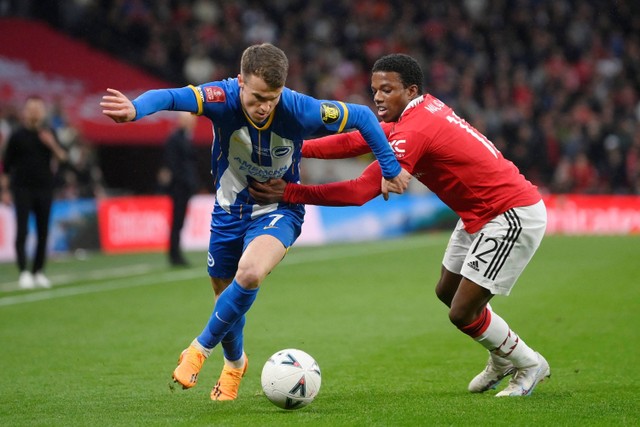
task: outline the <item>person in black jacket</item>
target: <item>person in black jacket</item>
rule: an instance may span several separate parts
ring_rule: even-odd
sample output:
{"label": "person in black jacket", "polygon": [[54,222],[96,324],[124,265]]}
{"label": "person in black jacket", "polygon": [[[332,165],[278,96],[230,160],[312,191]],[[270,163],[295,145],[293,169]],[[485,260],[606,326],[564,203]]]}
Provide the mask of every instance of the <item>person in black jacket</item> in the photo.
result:
{"label": "person in black jacket", "polygon": [[169,173],[168,193],[172,200],[173,205],[169,247],[169,262],[175,266],[187,266],[188,264],[181,251],[180,234],[183,227],[189,200],[198,188],[196,153],[193,144],[193,131],[197,120],[196,116],[185,112],[180,112],[176,129],[168,139],[165,145],[164,161]]}
{"label": "person in black jacket", "polygon": [[[37,286],[47,288],[51,287],[51,283],[43,272],[45,266],[50,212],[53,199],[54,176],[52,168],[54,158],[60,161],[66,161],[67,153],[60,145],[53,130],[46,123],[47,112],[44,100],[36,96],[31,96],[26,100],[23,111],[22,124],[9,137],[4,158],[4,174],[1,179],[2,201],[15,206],[17,227],[15,244],[17,265],[20,271],[19,286],[23,289],[31,289]],[[35,216],[37,236],[36,252],[31,269],[27,268],[27,256],[25,247],[28,231],[28,221],[31,211]]]}

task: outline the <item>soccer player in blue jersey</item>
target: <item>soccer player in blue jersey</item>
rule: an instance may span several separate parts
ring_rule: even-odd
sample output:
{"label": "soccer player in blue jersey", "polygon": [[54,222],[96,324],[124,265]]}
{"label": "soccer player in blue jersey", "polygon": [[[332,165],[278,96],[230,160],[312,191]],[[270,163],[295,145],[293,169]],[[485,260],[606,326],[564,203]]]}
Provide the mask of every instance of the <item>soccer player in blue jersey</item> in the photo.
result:
{"label": "soccer player in blue jersey", "polygon": [[100,104],[104,114],[119,123],[134,121],[161,110],[187,111],[208,117],[213,122],[212,171],[216,193],[216,200],[213,208],[208,256],[208,270],[216,299],[213,313],[204,329],[181,354],[172,378],[184,388],[194,387],[204,361],[219,342],[223,348],[224,362],[222,373],[210,396],[212,400],[234,400],[248,365],[243,343],[244,316],[255,300],[261,282],[283,258],[300,233],[304,214],[304,205],[277,203],[260,206],[250,196],[248,188],[252,179],[262,182],[272,178],[282,178],[290,182],[299,182],[299,166],[303,140],[316,136],[339,133],[350,128],[358,129],[365,138],[379,161],[382,172],[384,191],[402,193],[407,188],[411,175],[400,167],[373,112],[365,106],[315,99],[284,87],[288,69],[288,61],[283,51],[269,43],[249,46],[242,54],[240,74],[236,78],[180,88],[148,91],[131,101],[119,91],[110,88]]}

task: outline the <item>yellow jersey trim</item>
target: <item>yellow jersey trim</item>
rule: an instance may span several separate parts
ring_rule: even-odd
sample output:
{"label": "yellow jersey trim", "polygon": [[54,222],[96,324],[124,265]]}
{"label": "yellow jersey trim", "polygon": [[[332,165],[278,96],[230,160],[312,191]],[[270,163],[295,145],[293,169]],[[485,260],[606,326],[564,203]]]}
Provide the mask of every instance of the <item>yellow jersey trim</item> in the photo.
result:
{"label": "yellow jersey trim", "polygon": [[337,132],[337,133],[341,133],[344,129],[347,123],[349,112],[347,107],[345,103],[343,102],[338,101],[339,104],[342,105],[344,112],[343,119]]}
{"label": "yellow jersey trim", "polygon": [[271,124],[273,120],[275,112],[275,107],[273,110],[270,114],[268,119],[266,123],[261,127],[260,127],[253,122],[253,121],[248,115],[243,107],[242,106],[242,111],[244,115],[248,121],[256,130],[261,131],[267,129]]}
{"label": "yellow jersey trim", "polygon": [[203,101],[201,97],[199,92],[195,86],[191,85],[187,86],[192,89],[196,98],[198,109],[196,113],[195,114],[199,116],[203,114]]}

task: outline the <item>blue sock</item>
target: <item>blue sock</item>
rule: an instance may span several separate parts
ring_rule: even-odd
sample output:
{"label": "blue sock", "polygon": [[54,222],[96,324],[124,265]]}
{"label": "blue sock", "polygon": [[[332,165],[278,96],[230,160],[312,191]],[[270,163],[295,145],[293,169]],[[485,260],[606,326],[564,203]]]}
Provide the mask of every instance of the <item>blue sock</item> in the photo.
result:
{"label": "blue sock", "polygon": [[202,332],[197,338],[198,342],[206,348],[213,348],[221,341],[236,322],[249,310],[255,299],[259,288],[251,289],[244,289],[235,280],[221,293],[217,301],[210,319],[207,325]]}
{"label": "blue sock", "polygon": [[223,349],[223,353],[225,358],[230,361],[235,361],[241,359],[243,352],[243,330],[245,323],[245,316],[243,315],[238,321],[237,320],[221,341],[221,345]]}

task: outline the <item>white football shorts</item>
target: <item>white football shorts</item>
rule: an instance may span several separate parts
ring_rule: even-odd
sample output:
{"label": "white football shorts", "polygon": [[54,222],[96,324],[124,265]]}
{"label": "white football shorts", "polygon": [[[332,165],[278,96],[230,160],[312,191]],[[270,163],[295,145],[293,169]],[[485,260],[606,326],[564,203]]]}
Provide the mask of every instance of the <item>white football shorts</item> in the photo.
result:
{"label": "white football shorts", "polygon": [[513,208],[491,220],[476,233],[470,234],[465,231],[461,220],[459,220],[451,236],[444,255],[443,266],[450,271],[466,278],[498,295],[508,295],[522,272],[533,256],[540,244],[546,230],[547,216],[545,202],[541,201],[531,206]]}

